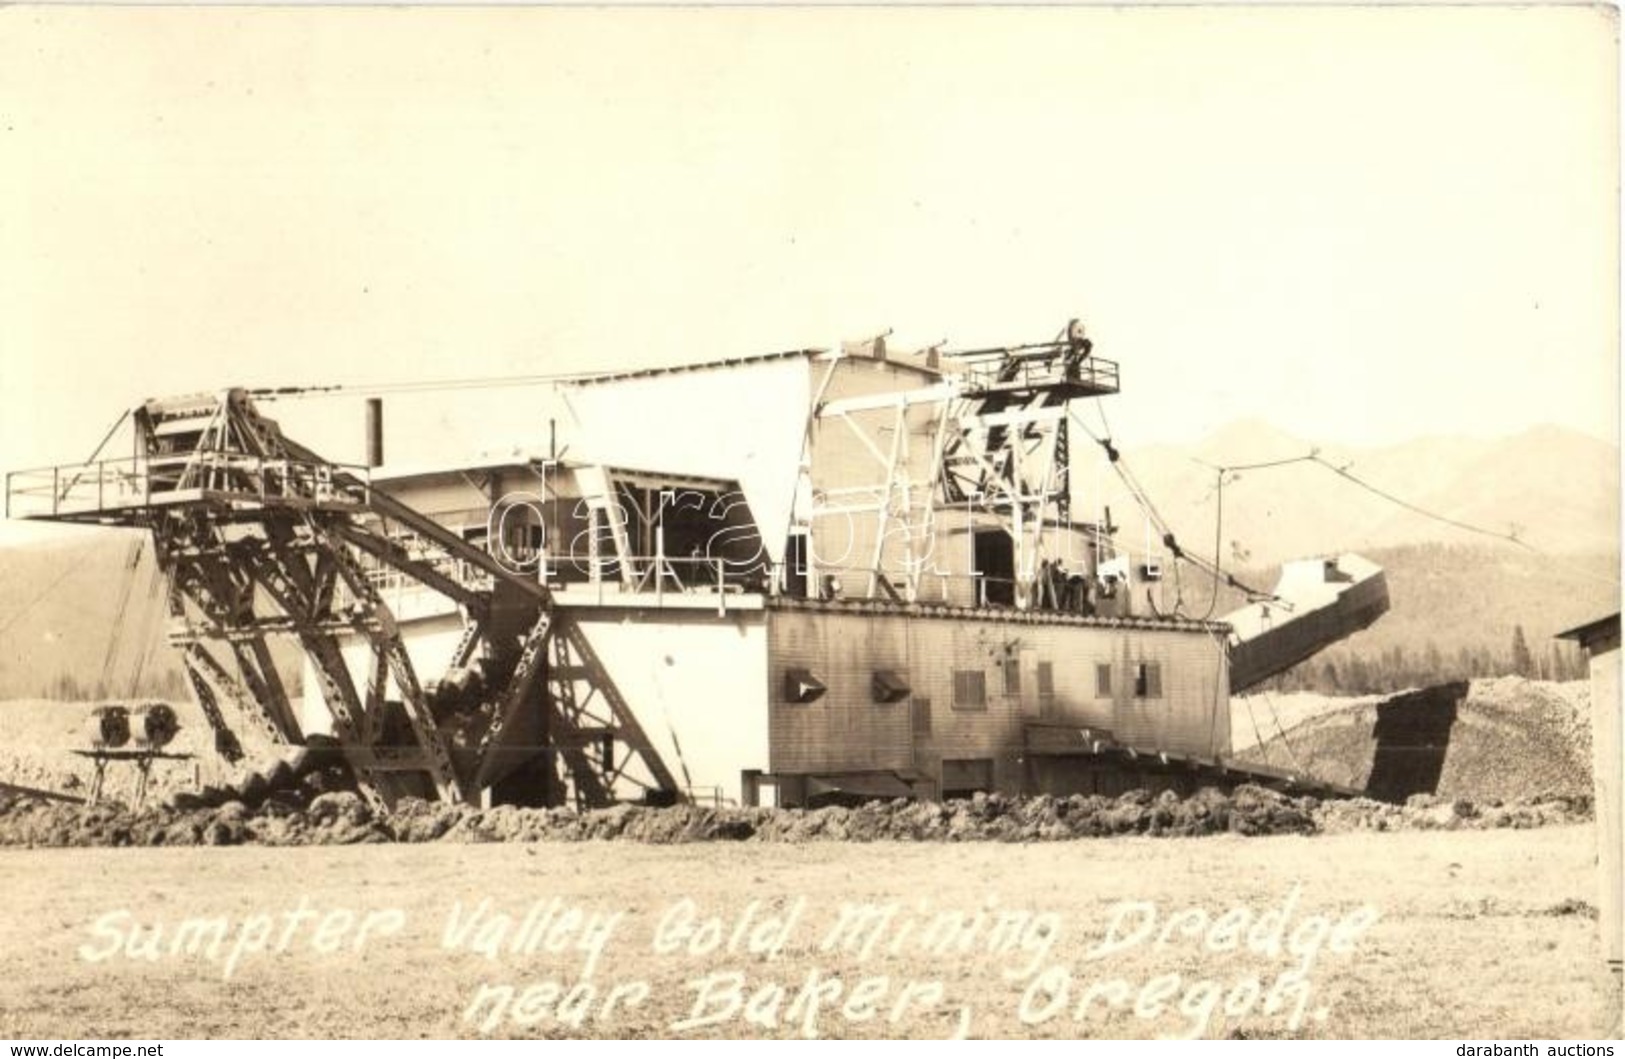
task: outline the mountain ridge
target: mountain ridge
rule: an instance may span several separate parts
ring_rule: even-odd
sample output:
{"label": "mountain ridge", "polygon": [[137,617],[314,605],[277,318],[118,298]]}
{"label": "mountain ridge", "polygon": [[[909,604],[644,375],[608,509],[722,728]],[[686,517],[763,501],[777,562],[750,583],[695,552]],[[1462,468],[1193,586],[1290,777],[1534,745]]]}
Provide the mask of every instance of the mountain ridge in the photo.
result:
{"label": "mountain ridge", "polygon": [[[1211,555],[1216,520],[1220,518],[1221,563],[1279,562],[1296,556],[1423,543],[1519,542],[1538,551],[1572,554],[1620,550],[1620,449],[1580,432],[1548,423],[1498,438],[1479,439],[1436,434],[1379,447],[1316,446],[1257,419],[1224,426],[1189,446],[1124,447],[1123,461],[1185,548]],[[1100,487],[1128,541],[1136,540],[1142,516],[1135,501],[1114,477],[1073,465],[1086,512],[1089,490]]]}

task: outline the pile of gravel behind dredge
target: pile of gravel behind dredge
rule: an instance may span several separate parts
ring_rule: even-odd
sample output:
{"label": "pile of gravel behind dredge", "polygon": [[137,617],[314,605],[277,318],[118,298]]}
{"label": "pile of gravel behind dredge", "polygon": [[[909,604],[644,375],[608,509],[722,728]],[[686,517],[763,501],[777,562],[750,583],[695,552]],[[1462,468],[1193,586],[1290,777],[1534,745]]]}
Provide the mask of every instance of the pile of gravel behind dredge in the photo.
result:
{"label": "pile of gravel behind dredge", "polygon": [[720,841],[795,843],[826,841],[1035,842],[1132,835],[1165,836],[1311,834],[1369,830],[1526,828],[1588,820],[1591,806],[1585,798],[1554,796],[1484,805],[1419,796],[1402,806],[1365,800],[1325,801],[1243,785],[1230,793],[1208,788],[1188,797],[1135,791],[1114,799],[1096,796],[1010,798],[995,794],[944,803],[906,801],[874,802],[855,808],[789,809],[619,806],[595,811],[501,807],[486,810],[408,800],[389,813],[375,813],[357,794],[341,791],[318,795],[306,805],[274,797],[253,809],[234,801],[212,809],[182,810],[156,807],[134,812],[117,805],[72,805],[21,795],[0,797],[0,845],[57,847],[263,844],[276,846],[444,842],[566,842],[616,840],[660,844]]}
{"label": "pile of gravel behind dredge", "polygon": [[1443,684],[1350,703],[1323,697],[1321,710],[1264,743],[1243,749],[1239,759],[1245,763],[1286,768],[1390,802],[1401,802],[1418,790],[1440,798],[1486,804],[1498,799],[1509,804],[1542,797],[1589,797],[1592,791],[1589,684],[1585,682],[1555,684],[1514,677]]}

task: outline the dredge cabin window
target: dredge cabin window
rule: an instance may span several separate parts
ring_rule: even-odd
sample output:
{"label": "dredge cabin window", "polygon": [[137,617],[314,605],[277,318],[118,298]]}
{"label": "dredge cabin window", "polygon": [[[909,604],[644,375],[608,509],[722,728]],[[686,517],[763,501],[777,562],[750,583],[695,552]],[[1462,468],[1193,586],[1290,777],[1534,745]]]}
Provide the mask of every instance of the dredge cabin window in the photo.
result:
{"label": "dredge cabin window", "polygon": [[1162,694],[1160,674],[1160,664],[1156,662],[1142,662],[1134,664],[1134,695],[1138,698],[1159,699]]}
{"label": "dredge cabin window", "polygon": [[1102,698],[1110,697],[1112,693],[1112,666],[1108,663],[1096,664],[1096,696]]}
{"label": "dredge cabin window", "polygon": [[916,696],[911,699],[912,730],[915,737],[930,737],[932,729],[932,703],[930,698]]}
{"label": "dredge cabin window", "polygon": [[1006,694],[1020,694],[1020,671],[1019,658],[1007,658],[1002,663],[1004,687]]}
{"label": "dredge cabin window", "polygon": [[986,710],[986,684],[985,673],[980,670],[956,670],[953,675],[954,687],[953,708],[959,710]]}

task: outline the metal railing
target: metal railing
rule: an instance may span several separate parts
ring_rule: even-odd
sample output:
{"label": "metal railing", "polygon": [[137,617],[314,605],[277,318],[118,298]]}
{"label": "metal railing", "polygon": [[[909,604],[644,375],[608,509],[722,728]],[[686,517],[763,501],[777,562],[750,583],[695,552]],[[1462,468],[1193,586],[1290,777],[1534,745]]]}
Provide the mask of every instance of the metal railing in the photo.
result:
{"label": "metal railing", "polygon": [[[631,594],[654,597],[657,602],[666,597],[729,596],[770,593],[770,565],[757,564],[748,568],[726,559],[633,556],[622,559],[610,558],[590,559],[539,559],[533,564],[516,560],[511,556],[506,560],[513,572],[536,579],[559,591],[595,593],[598,603],[613,602],[615,597]],[[445,555],[419,554],[407,547],[409,557],[443,575],[476,590],[491,587],[491,576],[466,561]],[[358,557],[370,582],[382,592],[399,592],[426,585],[383,560],[365,555]],[[340,602],[350,598],[340,585]],[[623,566],[632,572],[630,577],[622,577]]]}
{"label": "metal railing", "polygon": [[1061,385],[1075,386],[1103,393],[1116,393],[1119,388],[1119,367],[1116,362],[1092,356],[1069,362],[1065,353],[1058,353],[1052,358],[1029,358],[1011,364],[979,363],[967,367],[963,373],[966,389],[971,392],[999,389],[1037,389]]}
{"label": "metal railing", "polygon": [[[694,606],[700,599],[726,610],[728,599],[753,596],[791,597],[834,602],[872,600],[981,608],[1014,608],[1022,592],[1014,579],[983,574],[921,572],[911,599],[905,574],[891,569],[876,579],[871,568],[818,564],[815,582],[809,586],[807,567],[781,562],[744,562],[723,558],[651,556],[632,556],[624,558],[552,558],[529,568],[514,568],[564,594],[565,601],[590,605],[616,605],[639,596],[639,606]],[[1031,595],[1026,608],[1036,612],[1126,617],[1139,611],[1127,587],[1120,586],[1109,596],[1094,590],[1085,596],[1079,584],[1061,582],[1051,592],[1036,581],[1027,587]],[[359,557],[373,585],[386,594],[433,589],[379,559]],[[490,575],[466,562],[451,557],[413,554],[412,558],[475,590],[491,587]]]}
{"label": "metal railing", "polygon": [[8,472],[6,479],[6,517],[45,519],[135,510],[176,498],[195,489],[237,500],[264,503],[295,501],[365,507],[371,490],[367,467],[225,453],[193,452],[174,456],[134,456]]}

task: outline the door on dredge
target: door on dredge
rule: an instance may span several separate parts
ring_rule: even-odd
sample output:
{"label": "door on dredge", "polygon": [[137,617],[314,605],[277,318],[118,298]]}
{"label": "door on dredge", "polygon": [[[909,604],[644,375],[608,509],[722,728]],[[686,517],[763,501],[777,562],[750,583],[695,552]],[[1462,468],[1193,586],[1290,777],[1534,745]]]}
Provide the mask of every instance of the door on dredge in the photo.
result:
{"label": "door on dredge", "polygon": [[979,575],[982,588],[981,602],[987,605],[1013,606],[1015,601],[1014,567],[1014,542],[1004,529],[976,530],[974,536],[974,549],[975,569]]}

